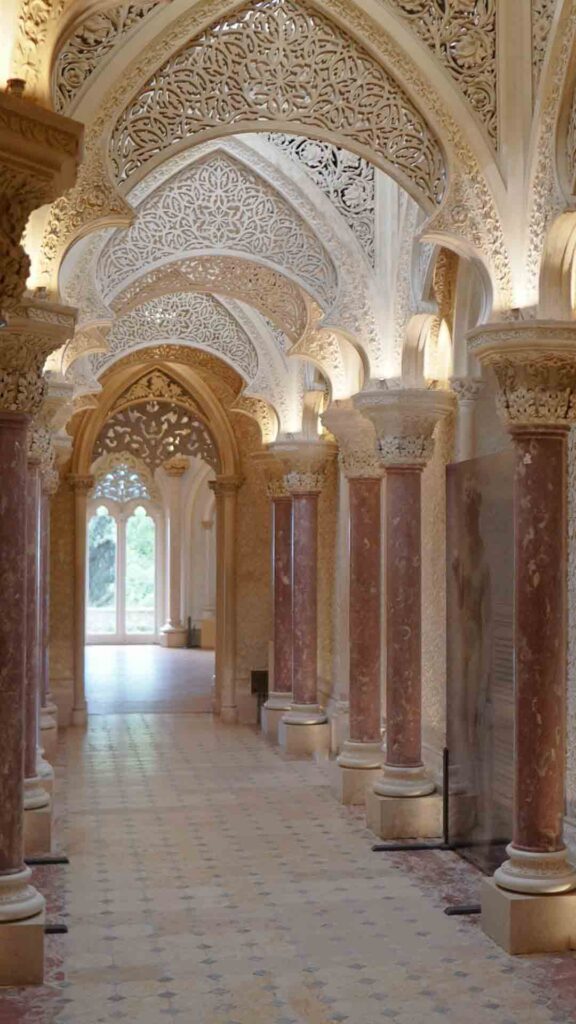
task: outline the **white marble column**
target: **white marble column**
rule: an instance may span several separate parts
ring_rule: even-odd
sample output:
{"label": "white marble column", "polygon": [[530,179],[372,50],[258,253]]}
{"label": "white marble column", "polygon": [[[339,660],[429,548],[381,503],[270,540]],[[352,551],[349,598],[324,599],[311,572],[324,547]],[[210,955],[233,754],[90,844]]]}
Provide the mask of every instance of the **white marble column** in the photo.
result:
{"label": "white marble column", "polygon": [[168,614],[166,623],[161,630],[161,644],[166,647],[186,647],[187,629],[182,620],[182,479],[189,467],[189,459],[183,456],[177,455],[163,464],[167,479],[166,553],[167,559],[166,589],[168,597]]}
{"label": "white marble column", "polygon": [[217,553],[216,638],[216,669],[214,710],[224,722],[236,722],[238,717],[235,680],[236,644],[236,516],[237,494],[242,482],[240,478],[232,476],[221,476],[208,484],[216,497]]}
{"label": "white marble column", "polygon": [[87,533],[87,505],[88,495],[94,485],[94,476],[70,475],[69,482],[74,492],[75,504],[74,619],[74,683],[73,692],[72,725],[86,725],[88,711],[85,694],[85,645],[86,615]]}

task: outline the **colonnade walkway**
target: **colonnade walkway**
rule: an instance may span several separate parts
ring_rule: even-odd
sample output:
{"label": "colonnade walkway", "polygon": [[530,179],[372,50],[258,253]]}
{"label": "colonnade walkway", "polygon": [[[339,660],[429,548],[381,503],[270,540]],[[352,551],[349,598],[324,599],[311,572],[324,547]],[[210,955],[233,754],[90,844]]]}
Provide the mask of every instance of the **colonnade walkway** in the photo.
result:
{"label": "colonnade walkway", "polygon": [[476,899],[476,871],[452,854],[375,854],[360,814],[343,808],[331,793],[328,766],[286,760],[252,728],[222,725],[207,714],[93,715],[87,729],[68,729],[60,749],[58,833],[71,865],[41,868],[36,875],[39,887],[48,895],[50,921],[66,920],[70,935],[47,937],[48,979],[43,988],[0,992],[1,1024],[108,1024],[119,1021],[155,1024],[173,1020],[187,1024],[378,1024],[428,1024],[437,1020],[451,1024],[547,1024],[574,1021],[576,962],[573,956],[510,958],[483,935],[476,920],[445,917],[445,902]]}

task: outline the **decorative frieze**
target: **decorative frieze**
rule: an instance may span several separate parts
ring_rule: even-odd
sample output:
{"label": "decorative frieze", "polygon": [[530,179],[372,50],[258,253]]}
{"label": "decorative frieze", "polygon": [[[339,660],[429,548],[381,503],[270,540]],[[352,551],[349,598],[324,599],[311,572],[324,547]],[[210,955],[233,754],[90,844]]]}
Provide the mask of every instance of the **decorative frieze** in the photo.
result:
{"label": "decorative frieze", "polygon": [[371,382],[370,387],[354,396],[354,405],[372,421],[376,432],[378,452],[384,466],[424,466],[431,459],[434,449],[433,432],[439,420],[451,413],[454,407],[454,394],[448,390],[419,388],[402,388],[391,386],[385,381]]}

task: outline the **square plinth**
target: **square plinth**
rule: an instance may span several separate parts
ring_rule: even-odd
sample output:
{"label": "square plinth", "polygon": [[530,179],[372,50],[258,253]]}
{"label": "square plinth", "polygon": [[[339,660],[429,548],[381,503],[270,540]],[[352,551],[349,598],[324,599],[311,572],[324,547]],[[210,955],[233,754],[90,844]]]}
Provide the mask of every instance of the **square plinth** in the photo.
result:
{"label": "square plinth", "polygon": [[381,767],[373,768],[353,768],[341,766],[335,761],[331,767],[331,780],[339,800],[343,805],[358,805],[365,806],[368,794],[382,773]]}
{"label": "square plinth", "polygon": [[278,744],[278,735],[279,725],[282,717],[289,708],[289,704],[284,708],[269,708],[264,705],[261,709],[261,732],[270,743]]}
{"label": "square plinth", "polygon": [[44,974],[44,941],[45,911],[26,920],[17,922],[0,923],[0,986],[11,986],[38,985],[43,984]]}
{"label": "square plinth", "polygon": [[561,894],[541,895],[531,895],[512,892],[499,888],[492,878],[484,878],[481,884],[482,927],[485,933],[511,955],[562,952],[576,948],[576,891]]}
{"label": "square plinth", "polygon": [[52,828],[53,818],[51,804],[46,807],[32,810],[25,810],[23,818],[24,830],[24,853],[26,857],[42,854],[49,854],[52,850]]}
{"label": "square plinth", "polygon": [[330,745],[330,726],[328,722],[322,723],[297,725],[280,721],[278,728],[278,741],[282,750],[288,755],[301,758],[316,758],[325,759],[329,757]]}
{"label": "square plinth", "polygon": [[443,829],[443,810],[441,794],[434,793],[428,796],[414,797],[382,797],[370,790],[366,796],[367,826],[381,839],[416,839],[441,838]]}

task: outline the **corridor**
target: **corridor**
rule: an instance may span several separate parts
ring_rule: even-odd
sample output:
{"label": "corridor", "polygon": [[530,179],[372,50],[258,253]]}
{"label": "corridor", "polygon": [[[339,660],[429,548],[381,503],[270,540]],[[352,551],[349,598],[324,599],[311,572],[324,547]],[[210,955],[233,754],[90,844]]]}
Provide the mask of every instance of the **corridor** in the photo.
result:
{"label": "corridor", "polygon": [[331,793],[327,765],[287,760],[250,728],[226,726],[206,715],[93,715],[86,730],[68,729],[61,744],[58,765],[58,843],[70,855],[70,866],[38,868],[37,882],[48,897],[48,921],[67,921],[70,935],[46,937],[48,964],[45,986],[0,994],[0,1024],[161,1024],[172,1019],[185,1024],[378,1024],[427,1024],[436,1020],[453,1024],[569,1024],[576,994],[576,963],[573,956],[510,958],[482,934],[477,919],[446,918],[442,910],[448,901],[475,900],[478,874],[451,854],[380,855],[369,851],[373,837],[363,826],[361,813],[344,809]]}
{"label": "corridor", "polygon": [[184,712],[203,713],[210,712],[214,667],[214,651],[194,649],[169,649],[156,645],[86,645],[86,694],[91,714],[149,712]]}

